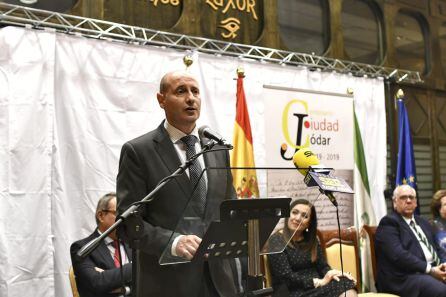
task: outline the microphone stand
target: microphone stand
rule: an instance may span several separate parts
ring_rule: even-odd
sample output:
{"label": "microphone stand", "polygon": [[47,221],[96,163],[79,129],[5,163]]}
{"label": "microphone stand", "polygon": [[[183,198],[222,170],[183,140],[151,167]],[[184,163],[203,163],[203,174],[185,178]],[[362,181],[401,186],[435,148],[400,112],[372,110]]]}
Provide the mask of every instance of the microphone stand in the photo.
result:
{"label": "microphone stand", "polygon": [[[137,216],[138,210],[140,206],[146,203],[150,203],[155,198],[155,194],[161,189],[170,181],[175,177],[179,176],[185,172],[200,155],[211,152],[225,150],[230,150],[234,147],[231,145],[227,145],[223,148],[212,149],[216,143],[215,141],[211,140],[197,153],[178,167],[172,174],[162,179],[152,191],[139,201],[133,203],[121,214],[119,216],[115,223],[106,230],[98,237],[85,244],[77,253],[78,257],[84,258],[88,256],[91,252],[95,250],[98,246],[105,238],[125,221]],[[136,233],[142,231],[142,227],[135,224]],[[121,279],[122,277],[122,263],[121,265]],[[131,277],[134,279],[135,275]],[[125,288],[123,288],[123,289],[125,293]]]}
{"label": "microphone stand", "polygon": [[[337,229],[338,233],[339,244],[340,258],[341,274],[344,275],[343,253],[342,252],[342,240],[340,220],[339,213],[339,209],[337,201],[332,191],[323,190],[321,186],[317,185],[319,188],[319,192],[328,198],[335,208],[336,210]],[[333,168],[315,168],[311,166],[308,168],[304,168],[309,170],[305,178],[305,182],[307,186],[311,183],[309,176],[310,176],[309,172],[321,172],[324,174],[329,174],[330,172]],[[343,282],[343,286],[344,294],[342,295],[346,296],[345,282]]]}

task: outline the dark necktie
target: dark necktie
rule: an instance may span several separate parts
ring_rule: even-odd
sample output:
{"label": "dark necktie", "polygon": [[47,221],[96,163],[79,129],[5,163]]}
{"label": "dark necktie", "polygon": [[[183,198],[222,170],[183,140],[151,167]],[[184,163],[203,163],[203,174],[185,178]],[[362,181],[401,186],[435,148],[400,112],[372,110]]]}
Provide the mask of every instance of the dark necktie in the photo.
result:
{"label": "dark necktie", "polygon": [[120,266],[119,249],[119,245],[117,240],[114,240],[113,243],[113,245],[115,249],[113,259],[114,257],[114,261],[115,267],[119,268]]}
{"label": "dark necktie", "polygon": [[418,239],[425,245],[432,255],[433,259],[433,265],[436,266],[440,264],[440,260],[436,252],[433,247],[429,242],[426,237],[421,234],[416,227],[414,220],[410,220],[410,225],[413,229],[417,235]]}
{"label": "dark necktie", "polygon": [[[197,158],[189,168],[189,176],[192,186],[194,190],[191,202],[192,201],[197,203],[201,216],[204,213],[206,202],[206,185],[205,181],[203,177],[200,178],[202,172],[203,171]],[[189,161],[189,159],[196,154],[195,147],[195,143],[199,140],[194,135],[188,135],[181,138],[181,141],[185,143],[186,147],[186,157]]]}

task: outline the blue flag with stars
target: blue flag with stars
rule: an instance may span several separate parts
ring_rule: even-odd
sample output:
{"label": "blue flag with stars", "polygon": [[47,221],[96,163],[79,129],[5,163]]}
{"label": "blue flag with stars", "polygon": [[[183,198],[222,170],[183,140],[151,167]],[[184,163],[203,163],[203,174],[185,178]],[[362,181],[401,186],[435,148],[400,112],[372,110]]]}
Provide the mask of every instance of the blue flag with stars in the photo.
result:
{"label": "blue flag with stars", "polygon": [[[398,133],[399,138],[398,145],[397,170],[396,175],[396,186],[400,185],[407,184],[411,186],[416,190],[417,189],[416,182],[416,175],[415,160],[414,156],[412,139],[411,134],[409,120],[406,108],[403,99],[399,97],[398,102],[398,122],[399,126]],[[419,210],[419,205],[417,208],[417,213]]]}

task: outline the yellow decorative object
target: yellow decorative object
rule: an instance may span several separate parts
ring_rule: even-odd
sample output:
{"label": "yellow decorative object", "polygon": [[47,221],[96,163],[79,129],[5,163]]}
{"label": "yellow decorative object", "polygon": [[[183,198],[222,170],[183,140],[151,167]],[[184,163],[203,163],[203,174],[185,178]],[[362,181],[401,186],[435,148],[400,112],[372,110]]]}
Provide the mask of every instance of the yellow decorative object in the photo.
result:
{"label": "yellow decorative object", "polygon": [[186,68],[187,68],[193,64],[193,59],[191,55],[187,55],[183,57],[183,62],[186,66]]}
{"label": "yellow decorative object", "polygon": [[240,66],[236,68],[238,69],[236,70],[238,78],[239,77],[245,77],[245,75],[244,68]]}
{"label": "yellow decorative object", "polygon": [[237,35],[236,33],[240,28],[240,20],[236,19],[238,18],[231,17],[221,21],[219,26],[217,27],[223,28],[228,32],[226,33],[221,33],[221,36],[228,39],[233,39],[238,36]]}

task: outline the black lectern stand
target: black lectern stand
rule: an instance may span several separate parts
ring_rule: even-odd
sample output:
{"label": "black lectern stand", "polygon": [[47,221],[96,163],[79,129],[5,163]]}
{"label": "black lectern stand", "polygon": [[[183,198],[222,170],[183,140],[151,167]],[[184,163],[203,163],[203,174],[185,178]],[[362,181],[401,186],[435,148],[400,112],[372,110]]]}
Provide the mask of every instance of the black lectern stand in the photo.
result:
{"label": "black lectern stand", "polygon": [[211,222],[195,255],[194,259],[204,257],[208,259],[217,258],[233,258],[237,257],[248,256],[248,265],[247,296],[262,296],[272,293],[272,288],[263,289],[263,278],[260,268],[260,250],[265,244],[280,218],[288,217],[290,212],[290,206],[291,198],[274,198],[270,199],[266,198],[250,199],[230,200],[222,202],[220,209],[220,221]]}

